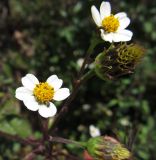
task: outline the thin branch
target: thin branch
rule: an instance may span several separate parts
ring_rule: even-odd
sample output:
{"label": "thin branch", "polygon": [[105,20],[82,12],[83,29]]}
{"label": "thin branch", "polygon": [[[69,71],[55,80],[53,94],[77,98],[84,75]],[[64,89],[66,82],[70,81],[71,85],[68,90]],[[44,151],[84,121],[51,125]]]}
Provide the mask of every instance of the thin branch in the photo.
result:
{"label": "thin branch", "polygon": [[85,148],[86,144],[85,146],[85,142],[80,142],[72,140],[67,139],[60,137],[55,137],[49,136],[49,141],[51,142],[55,142],[67,144],[73,144],[81,148]]}
{"label": "thin branch", "polygon": [[44,153],[45,149],[45,147],[41,145],[35,149],[28,154],[24,157],[24,160],[34,160],[35,157],[39,154],[43,155],[42,154]]}
{"label": "thin branch", "polygon": [[57,115],[52,126],[49,130],[49,132],[51,132],[53,128],[54,130],[56,126],[60,120],[68,110],[69,108],[69,106],[76,96],[77,93],[81,85],[87,80],[93,76],[94,76],[94,70],[91,70],[85,74],[80,80],[77,80],[77,82],[74,88],[72,93],[71,93],[69,97],[66,101],[62,107],[60,111]]}
{"label": "thin branch", "polygon": [[[39,119],[41,128],[43,135],[43,145],[45,141],[46,142],[47,142],[49,138],[48,133],[48,123],[49,119],[43,119],[43,118],[39,116]],[[48,154],[45,156],[50,157],[51,157],[52,149],[50,143],[47,143],[45,146],[45,147],[47,151],[46,153]]]}
{"label": "thin branch", "polygon": [[80,70],[78,74],[78,79],[81,77],[85,69],[86,64],[88,63],[88,59],[89,59],[91,52],[93,49],[93,47],[89,47],[89,48],[85,57],[82,65]]}
{"label": "thin branch", "polygon": [[[90,56],[94,49],[97,44],[101,42],[101,39],[99,42],[99,39],[96,39],[95,36],[92,40],[91,38],[91,43],[88,50],[83,63],[80,70],[78,74],[78,77],[73,88],[73,91],[62,107],[60,111],[56,117],[52,126],[49,130],[50,133],[53,130],[51,129],[55,130],[55,128],[58,123],[62,117],[68,110],[69,106],[75,97],[78,91],[81,84],[86,80],[87,80],[87,78],[86,76],[84,80],[82,77],[83,73],[84,73],[85,67]],[[88,78],[90,78],[89,76]]]}

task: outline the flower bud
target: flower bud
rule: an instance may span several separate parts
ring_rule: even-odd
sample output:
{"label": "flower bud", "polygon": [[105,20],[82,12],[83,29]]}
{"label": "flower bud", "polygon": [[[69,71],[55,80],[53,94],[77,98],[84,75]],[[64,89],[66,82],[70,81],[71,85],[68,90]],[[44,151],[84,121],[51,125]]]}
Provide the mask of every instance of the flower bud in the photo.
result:
{"label": "flower bud", "polygon": [[137,44],[131,44],[127,45],[126,43],[124,44],[120,44],[115,47],[111,47],[107,50],[105,50],[96,57],[95,62],[95,71],[96,73],[101,79],[106,80],[115,79],[124,75],[128,74],[133,73],[133,72],[137,64],[140,62],[144,55],[145,50],[144,49],[144,48]]}
{"label": "flower bud", "polygon": [[131,156],[131,155],[130,151],[126,148],[120,143],[115,139],[111,137],[107,136],[98,136],[100,137],[90,138],[87,144],[87,150],[90,155],[95,159],[93,160],[130,160]]}

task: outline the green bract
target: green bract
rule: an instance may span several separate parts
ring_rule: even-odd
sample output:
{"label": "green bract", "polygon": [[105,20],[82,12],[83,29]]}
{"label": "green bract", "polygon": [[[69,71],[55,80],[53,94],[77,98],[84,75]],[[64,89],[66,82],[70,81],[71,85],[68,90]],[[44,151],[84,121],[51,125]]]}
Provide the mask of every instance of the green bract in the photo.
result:
{"label": "green bract", "polygon": [[131,155],[130,151],[121,144],[118,141],[111,137],[107,136],[99,136],[101,137],[90,138],[87,144],[87,149],[90,155],[96,160],[129,160],[131,156]]}

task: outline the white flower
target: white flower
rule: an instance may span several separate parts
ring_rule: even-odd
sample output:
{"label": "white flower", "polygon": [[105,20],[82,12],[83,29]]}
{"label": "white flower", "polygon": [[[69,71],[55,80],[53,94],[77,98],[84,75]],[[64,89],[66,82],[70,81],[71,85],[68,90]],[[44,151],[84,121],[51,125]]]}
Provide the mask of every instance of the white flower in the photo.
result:
{"label": "white flower", "polygon": [[92,137],[96,137],[101,135],[99,128],[95,127],[94,125],[90,125],[89,128],[89,132],[91,136]]}
{"label": "white flower", "polygon": [[84,59],[83,58],[79,58],[77,61],[78,68],[79,67],[81,67],[84,61]]}
{"label": "white flower", "polygon": [[26,76],[21,79],[23,86],[16,89],[15,97],[20,100],[23,101],[24,104],[27,108],[28,109],[32,111],[38,111],[41,116],[45,118],[52,117],[56,114],[57,110],[56,106],[52,103],[53,100],[60,101],[65,99],[70,95],[69,90],[68,88],[60,88],[62,85],[63,81],[60,79],[55,75],[50,76],[47,80],[46,82],[39,82],[37,78],[32,74],[27,74]]}
{"label": "white flower", "polygon": [[91,11],[93,19],[98,27],[100,28],[101,34],[101,38],[106,41],[112,42],[129,41],[131,40],[133,33],[125,28],[130,24],[130,20],[125,12],[120,12],[116,14],[115,15],[111,14],[111,6],[109,2],[102,2],[100,8],[100,13],[95,6],[93,6],[91,7]]}

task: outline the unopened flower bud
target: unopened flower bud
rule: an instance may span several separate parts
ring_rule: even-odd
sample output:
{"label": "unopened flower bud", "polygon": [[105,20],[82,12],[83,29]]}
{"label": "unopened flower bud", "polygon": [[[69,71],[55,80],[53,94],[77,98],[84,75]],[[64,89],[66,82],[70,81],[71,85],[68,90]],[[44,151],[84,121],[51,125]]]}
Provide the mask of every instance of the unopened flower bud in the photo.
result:
{"label": "unopened flower bud", "polygon": [[130,160],[131,156],[131,155],[130,151],[126,148],[119,142],[115,139],[111,137],[107,136],[98,136],[100,137],[90,138],[87,144],[87,150],[90,155],[95,159],[93,160]]}
{"label": "unopened flower bud", "polygon": [[106,80],[111,79],[115,79],[122,76],[123,75],[132,74],[137,64],[140,62],[144,55],[145,49],[139,45],[137,44],[128,44],[130,45],[124,44],[119,44],[118,46],[110,48],[111,49],[105,50],[96,57],[95,62],[95,71],[96,73],[101,79]]}

